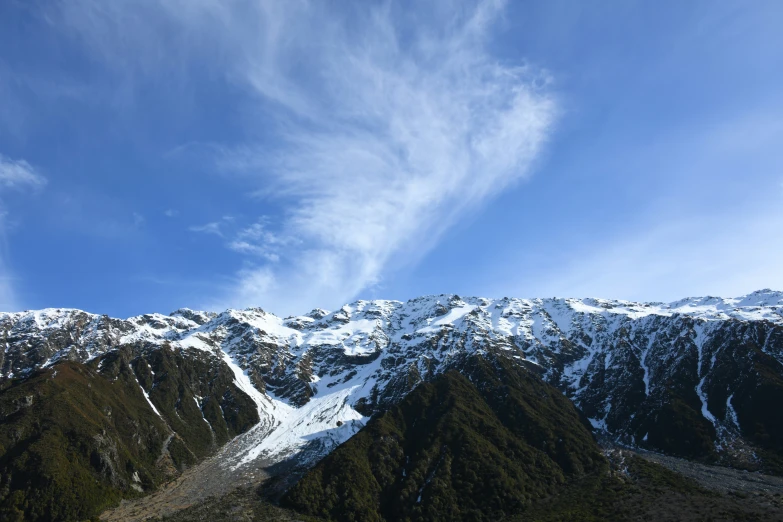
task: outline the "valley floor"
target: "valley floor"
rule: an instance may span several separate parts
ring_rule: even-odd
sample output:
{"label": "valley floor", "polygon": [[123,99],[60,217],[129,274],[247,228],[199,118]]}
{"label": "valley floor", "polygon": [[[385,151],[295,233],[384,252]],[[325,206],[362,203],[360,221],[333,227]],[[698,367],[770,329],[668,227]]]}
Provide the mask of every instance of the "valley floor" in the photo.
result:
{"label": "valley floor", "polygon": [[[256,491],[269,476],[264,472],[265,463],[260,461],[233,471],[224,464],[233,447],[229,444],[219,454],[188,470],[175,480],[149,496],[131,501],[125,501],[119,506],[102,514],[101,520],[116,522],[121,521],[138,522],[146,520],[189,521],[224,521],[307,520],[311,519],[280,509],[260,499]],[[738,506],[751,505],[759,509],[751,509],[746,520],[783,520],[783,478],[717,466],[713,466],[646,451],[613,448],[606,451],[618,454],[620,459],[639,457],[664,467],[698,483],[701,487],[716,493],[715,502]],[[660,520],[679,520],[676,502],[668,506],[660,506],[655,515],[646,514]],[[693,517],[687,516],[682,520],[702,520],[697,512]],[[617,455],[612,459],[617,465]]]}
{"label": "valley floor", "polygon": [[257,461],[235,469],[225,463],[232,461],[231,457],[246,436],[240,435],[212,457],[187,470],[174,480],[146,497],[132,500],[124,500],[119,506],[103,513],[99,519],[110,522],[138,522],[172,515],[182,510],[203,502],[208,499],[228,495],[238,489],[255,490],[268,476],[264,469],[268,464],[263,461]]}
{"label": "valley floor", "polygon": [[707,465],[657,453],[640,450],[633,450],[634,453],[647,460],[652,461],[695,481],[705,488],[722,493],[761,494],[778,495],[783,503],[783,477],[768,475],[720,466]]}

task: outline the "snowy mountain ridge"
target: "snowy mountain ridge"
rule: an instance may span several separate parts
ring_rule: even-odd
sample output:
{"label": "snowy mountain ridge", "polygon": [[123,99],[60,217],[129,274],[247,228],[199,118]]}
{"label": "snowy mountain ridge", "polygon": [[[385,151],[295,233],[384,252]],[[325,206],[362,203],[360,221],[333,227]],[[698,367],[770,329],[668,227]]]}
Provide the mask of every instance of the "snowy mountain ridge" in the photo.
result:
{"label": "snowy mountain ridge", "polygon": [[[525,299],[512,298],[492,299],[480,297],[466,297],[464,303],[486,307],[494,303],[517,303],[522,306],[566,305],[576,312],[593,313],[614,313],[636,318],[651,315],[669,316],[680,314],[711,320],[721,320],[731,318],[742,320],[767,320],[783,323],[783,292],[764,289],[736,298],[726,298],[709,296],[685,298],[671,303],[649,302],[639,302],[594,298],[547,298]],[[355,301],[332,313],[318,308],[303,316],[294,316],[283,319],[260,308],[250,308],[243,310],[229,309],[221,314],[215,312],[197,311],[186,308],[179,309],[168,315],[156,313],[133,316],[125,320],[146,330],[155,338],[166,325],[172,330],[192,329],[225,315],[241,315],[255,321],[257,326],[274,329],[278,324],[278,331],[288,333],[302,324],[315,323],[324,318],[333,317],[347,317],[354,311],[361,311],[390,310],[403,308],[409,303],[438,303],[460,297],[453,294],[442,294],[419,297],[406,302],[390,300]],[[109,317],[76,309],[62,308],[48,308],[18,312],[0,312],[0,323],[33,324],[39,329],[50,329],[65,326],[69,318],[75,315],[86,315],[93,319]],[[291,329],[285,323],[297,325]]]}
{"label": "snowy mountain ridge", "polygon": [[[697,426],[709,432],[716,453],[735,450],[757,459],[754,450],[744,450],[742,401],[752,401],[751,383],[759,373],[754,361],[773,366],[778,373],[783,365],[783,292],[762,290],[737,298],[689,298],[667,304],[595,299],[493,299],[447,295],[426,296],[406,301],[357,301],[332,312],[317,309],[303,316],[281,318],[257,308],[216,313],[180,309],[169,315],[147,314],[122,320],[71,309],[52,309],[0,314],[0,332],[5,348],[0,359],[0,380],[23,376],[35,369],[48,367],[63,359],[88,362],[123,346],[131,346],[138,356],[163,348],[206,353],[232,370],[236,385],[255,401],[262,422],[238,439],[226,461],[234,467],[261,459],[273,463],[295,454],[322,455],[355,433],[374,412],[396,402],[422,381],[453,367],[458,369],[476,355],[511,358],[531,368],[574,400],[595,427],[621,442],[669,450],[671,444],[658,419],[681,401],[698,413]],[[153,393],[139,385],[156,413]]]}

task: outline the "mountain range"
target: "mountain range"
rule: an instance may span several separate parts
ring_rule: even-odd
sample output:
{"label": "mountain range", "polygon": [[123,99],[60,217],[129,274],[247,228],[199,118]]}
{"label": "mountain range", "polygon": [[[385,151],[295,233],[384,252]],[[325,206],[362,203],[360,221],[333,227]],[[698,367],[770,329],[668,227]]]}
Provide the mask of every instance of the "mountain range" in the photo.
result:
{"label": "mountain range", "polygon": [[[482,460],[459,441],[476,439],[473,424],[491,427],[491,434],[478,446],[497,456],[494,466],[513,471],[497,487],[531,494],[506,496],[495,504],[453,502],[454,509],[508,517],[570,477],[597,471],[605,462],[591,432],[601,444],[648,450],[702,462],[783,475],[783,417],[777,412],[783,401],[783,293],[763,289],[738,298],[700,297],[665,304],[596,299],[493,299],[441,294],[402,301],[357,301],[334,311],[317,309],[301,316],[281,318],[258,308],[215,313],[181,309],[168,315],[146,314],[122,320],[71,309],[51,309],[0,314],[0,463],[0,510],[10,518],[52,520],[86,519],[124,499],[142,497],[215,454],[226,474],[215,474],[215,482],[250,468],[290,477],[280,483],[282,502],[303,513],[335,519],[349,508],[312,494],[339,478],[338,454],[394,433],[400,439],[388,453],[415,458],[410,464],[388,464],[389,473],[418,473],[406,487],[370,471],[366,481],[378,485],[372,508],[357,508],[355,520],[429,520],[442,498],[472,498],[456,473],[437,483],[434,462]],[[418,434],[403,421],[413,415],[431,430]],[[512,446],[519,457],[511,468],[500,456]],[[444,410],[435,404],[472,404],[470,416],[457,406]],[[427,495],[428,483],[439,484],[441,495]],[[410,442],[432,436],[429,445]],[[376,470],[375,455],[365,469]]]}

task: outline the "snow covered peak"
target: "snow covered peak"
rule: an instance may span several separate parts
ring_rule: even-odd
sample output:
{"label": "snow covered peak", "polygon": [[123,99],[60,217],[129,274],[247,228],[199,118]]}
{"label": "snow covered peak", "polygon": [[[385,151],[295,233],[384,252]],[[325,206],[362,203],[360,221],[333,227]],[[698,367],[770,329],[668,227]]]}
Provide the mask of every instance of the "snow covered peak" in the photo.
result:
{"label": "snow covered peak", "polygon": [[733,298],[724,298],[711,296],[686,298],[667,305],[667,309],[673,312],[697,316],[706,319],[724,319],[729,317],[742,320],[768,320],[773,322],[780,323],[783,316],[783,292],[765,289],[753,292],[744,296]]}
{"label": "snow covered peak", "polygon": [[317,308],[316,308],[304,315],[307,317],[317,320],[322,318],[328,315],[330,312],[323,309]]}
{"label": "snow covered peak", "polygon": [[230,309],[218,314],[182,308],[168,315],[145,314],[121,320],[70,309],[59,308],[0,314],[0,334],[6,340],[0,378],[18,375],[64,358],[87,360],[123,345],[156,347],[164,345],[213,352],[221,351],[237,359],[243,369],[256,368],[261,376],[275,371],[276,379],[268,379],[267,387],[302,402],[313,393],[290,379],[349,370],[352,365],[389,357],[418,366],[444,362],[459,354],[484,350],[489,345],[506,349],[538,365],[565,340],[582,339],[644,319],[684,317],[710,322],[763,321],[783,326],[783,293],[765,289],[735,298],[693,297],[670,303],[643,303],[593,298],[493,299],[446,294],[422,296],[404,302],[389,300],[354,301],[331,313],[318,308],[303,316],[281,318],[260,308]]}
{"label": "snow covered peak", "polygon": [[213,312],[196,311],[188,308],[181,308],[171,313],[170,316],[174,317],[178,316],[189,320],[199,325],[201,325],[207,322],[211,319],[215,317],[217,314]]}
{"label": "snow covered peak", "polygon": [[331,313],[318,308],[303,316],[281,318],[260,308],[231,309],[219,314],[182,308],[168,315],[151,313],[120,320],[72,309],[54,308],[13,313],[0,313],[0,330],[7,342],[0,377],[36,367],[64,356],[90,358],[121,344],[146,343],[170,343],[209,350],[219,347],[229,352],[251,353],[257,345],[274,346],[297,357],[327,347],[348,356],[373,354],[390,345],[417,345],[424,339],[450,331],[469,333],[478,339],[504,337],[550,342],[556,338],[568,336],[573,324],[584,322],[583,317],[629,320],[680,315],[708,321],[766,321],[783,326],[783,292],[764,289],[736,298],[692,297],[669,303],[644,303],[593,298],[493,299],[446,294],[422,296],[404,302],[389,300],[354,301]]}

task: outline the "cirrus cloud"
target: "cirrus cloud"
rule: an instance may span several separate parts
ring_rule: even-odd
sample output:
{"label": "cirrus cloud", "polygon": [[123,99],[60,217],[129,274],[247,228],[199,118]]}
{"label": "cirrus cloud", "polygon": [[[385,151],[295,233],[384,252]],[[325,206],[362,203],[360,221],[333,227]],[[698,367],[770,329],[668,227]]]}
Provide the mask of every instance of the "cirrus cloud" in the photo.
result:
{"label": "cirrus cloud", "polygon": [[[197,0],[157,0],[105,2],[77,0],[60,7],[60,20],[125,78],[153,76],[163,70],[187,74],[187,63],[196,63],[242,89],[250,136],[272,132],[275,138],[209,145],[221,170],[250,179],[257,187],[260,209],[269,199],[284,210],[264,232],[282,240],[270,248],[268,237],[236,237],[225,245],[246,258],[232,285],[208,300],[215,307],[261,305],[284,314],[316,306],[335,307],[380,282],[386,272],[417,260],[437,244],[442,234],[460,219],[528,175],[552,130],[559,110],[546,71],[526,63],[507,63],[492,54],[492,39],[505,8],[504,0],[441,0],[409,10],[402,3],[359,3],[341,8],[304,0]],[[213,222],[190,230],[222,235],[221,223]]]}
{"label": "cirrus cloud", "polygon": [[46,184],[47,180],[40,174],[26,161],[22,159],[16,160],[12,159],[0,154],[0,185],[4,188],[12,188],[19,189],[40,187]]}
{"label": "cirrus cloud", "polygon": [[[13,159],[0,154],[0,197],[8,190],[17,190],[36,189],[44,186],[47,182],[46,178],[24,159]],[[8,213],[5,209],[1,199],[0,200],[0,311],[9,310],[16,310],[19,306],[14,286],[15,279],[8,265],[7,256],[7,246],[6,235]]]}
{"label": "cirrus cloud", "polygon": [[[320,33],[312,25],[323,13],[277,13],[268,28],[294,23],[293,34],[314,32],[326,45],[305,58],[299,39],[288,34],[265,41],[265,51],[249,61],[248,81],[258,95],[288,116],[280,127],[281,145],[272,151],[265,145],[245,145],[225,150],[219,160],[223,169],[258,177],[258,197],[288,201],[284,219],[277,234],[299,240],[279,255],[286,262],[243,269],[225,297],[225,304],[260,304],[288,313],[302,310],[306,306],[336,306],[381,281],[384,272],[424,255],[457,220],[527,175],[552,129],[558,109],[545,73],[527,65],[502,64],[487,51],[487,41],[502,8],[502,1],[466,5],[443,26],[435,22],[417,24],[412,35],[400,35],[397,14],[387,7],[365,11],[359,31],[350,31],[334,20]],[[294,57],[304,61],[307,73],[282,66]],[[233,243],[234,249],[252,251],[251,245]]]}

